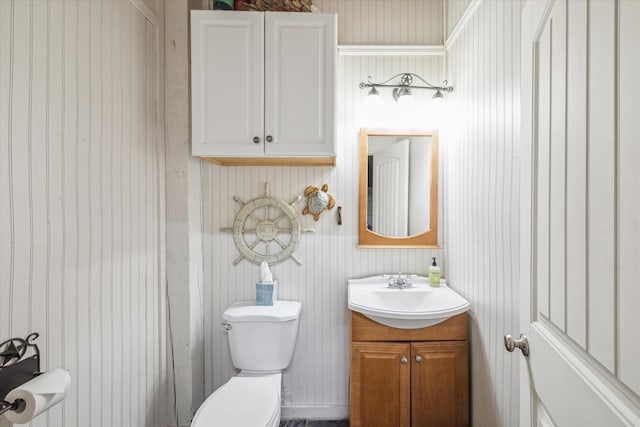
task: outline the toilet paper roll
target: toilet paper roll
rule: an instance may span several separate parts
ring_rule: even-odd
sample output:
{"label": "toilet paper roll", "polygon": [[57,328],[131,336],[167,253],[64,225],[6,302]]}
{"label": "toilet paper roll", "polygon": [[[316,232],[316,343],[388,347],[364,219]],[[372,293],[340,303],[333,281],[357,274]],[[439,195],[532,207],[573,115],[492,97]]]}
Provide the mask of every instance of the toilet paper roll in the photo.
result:
{"label": "toilet paper roll", "polygon": [[4,415],[10,422],[22,424],[27,422],[58,403],[64,399],[71,383],[71,377],[69,371],[62,369],[55,369],[46,372],[36,377],[20,386],[13,389],[7,394],[5,400],[9,402],[13,402],[17,399],[21,399],[26,402],[16,411],[8,411]]}

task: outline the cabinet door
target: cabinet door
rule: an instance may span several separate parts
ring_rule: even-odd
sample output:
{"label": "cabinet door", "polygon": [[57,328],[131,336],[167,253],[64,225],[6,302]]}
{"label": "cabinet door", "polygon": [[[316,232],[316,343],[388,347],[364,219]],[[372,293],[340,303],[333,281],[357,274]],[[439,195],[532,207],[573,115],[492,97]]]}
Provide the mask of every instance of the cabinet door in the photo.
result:
{"label": "cabinet door", "polygon": [[[263,155],[263,138],[264,120],[263,111],[264,89],[263,71],[264,65],[264,13],[255,12],[191,11],[192,79],[192,153],[197,156],[248,156]],[[258,137],[260,142],[254,143],[253,138]]]}
{"label": "cabinet door", "polygon": [[352,342],[351,369],[351,409],[350,426],[355,427],[410,427],[410,399],[409,395],[410,385],[410,364],[408,363],[410,347],[408,343],[376,343]]}
{"label": "cabinet door", "polygon": [[412,427],[438,427],[447,426],[456,427],[469,425],[468,374],[468,356],[467,341],[454,341],[450,342],[412,343],[411,348],[412,365],[411,370],[411,411]]}
{"label": "cabinet door", "polygon": [[334,82],[336,66],[337,44],[336,15],[332,14],[274,12],[266,12],[265,17],[265,100],[265,154],[276,156],[334,156],[334,114],[335,92]]}

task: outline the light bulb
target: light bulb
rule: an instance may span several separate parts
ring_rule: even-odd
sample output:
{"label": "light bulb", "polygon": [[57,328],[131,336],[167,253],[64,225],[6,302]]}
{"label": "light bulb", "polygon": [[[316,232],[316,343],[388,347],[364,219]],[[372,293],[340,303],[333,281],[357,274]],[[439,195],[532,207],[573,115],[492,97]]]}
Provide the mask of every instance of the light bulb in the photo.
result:
{"label": "light bulb", "polygon": [[393,93],[393,98],[397,101],[395,102],[400,102],[400,99],[404,98],[406,99],[411,97],[411,93],[410,89],[406,87],[401,87],[403,88],[395,88],[392,93]]}
{"label": "light bulb", "polygon": [[434,95],[431,97],[435,100],[444,100],[444,96],[440,90],[438,89]]}

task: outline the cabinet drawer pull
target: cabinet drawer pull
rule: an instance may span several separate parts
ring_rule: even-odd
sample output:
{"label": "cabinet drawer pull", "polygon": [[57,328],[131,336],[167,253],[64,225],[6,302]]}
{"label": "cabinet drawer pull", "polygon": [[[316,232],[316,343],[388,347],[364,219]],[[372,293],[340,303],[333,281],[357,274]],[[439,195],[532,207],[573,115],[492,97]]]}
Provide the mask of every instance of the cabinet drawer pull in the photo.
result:
{"label": "cabinet drawer pull", "polygon": [[273,141],[273,137],[270,135],[269,134],[266,138],[267,143],[268,142],[272,142]]}
{"label": "cabinet drawer pull", "polygon": [[420,363],[422,361],[422,357],[420,355],[416,355],[415,359],[417,363]]}
{"label": "cabinet drawer pull", "polygon": [[403,356],[402,356],[400,360],[402,364],[407,364],[408,361],[407,357]]}
{"label": "cabinet drawer pull", "polygon": [[257,144],[260,143],[260,138],[258,136],[254,136],[256,137],[253,137],[253,142]]}

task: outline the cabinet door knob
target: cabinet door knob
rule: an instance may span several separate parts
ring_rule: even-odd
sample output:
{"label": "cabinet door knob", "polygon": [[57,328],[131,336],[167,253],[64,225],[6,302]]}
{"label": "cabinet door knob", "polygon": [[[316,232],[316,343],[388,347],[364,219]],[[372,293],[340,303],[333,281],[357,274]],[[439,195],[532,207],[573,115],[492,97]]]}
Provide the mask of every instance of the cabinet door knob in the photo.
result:
{"label": "cabinet door knob", "polygon": [[257,144],[260,143],[260,138],[258,136],[254,136],[256,137],[253,137],[253,142]]}
{"label": "cabinet door knob", "polygon": [[273,141],[273,137],[270,135],[269,134],[266,138],[267,143],[268,142],[272,142]]}
{"label": "cabinet door knob", "polygon": [[417,363],[420,363],[422,361],[422,357],[420,355],[416,355],[415,359]]}
{"label": "cabinet door knob", "polygon": [[407,357],[403,356],[402,356],[400,360],[402,364],[407,364],[408,361]]}

